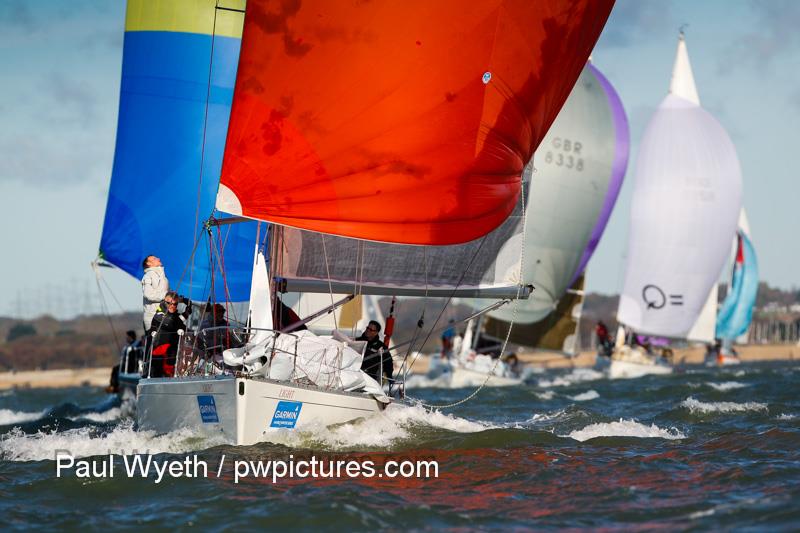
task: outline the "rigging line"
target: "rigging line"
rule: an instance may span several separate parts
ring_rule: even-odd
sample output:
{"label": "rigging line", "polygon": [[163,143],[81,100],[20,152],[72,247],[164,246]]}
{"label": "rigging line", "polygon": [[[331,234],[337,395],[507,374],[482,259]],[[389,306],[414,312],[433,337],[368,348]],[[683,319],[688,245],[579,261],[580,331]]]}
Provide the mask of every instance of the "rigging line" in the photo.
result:
{"label": "rigging line", "polygon": [[[460,278],[448,297],[445,305],[439,313],[431,328],[421,346],[423,348],[430,338],[430,336],[444,313],[444,311],[450,303],[459,286],[461,285],[467,273],[476,259],[486,240],[487,236],[484,236],[481,241],[470,260],[467,266],[462,273]],[[407,368],[411,368],[422,352],[418,352]],[[517,298],[519,295],[521,284],[517,292]],[[427,265],[426,267],[426,285],[427,283]],[[524,236],[524,229],[523,227],[523,238]],[[408,352],[411,352],[410,346]],[[407,358],[409,354],[407,352],[406,357]],[[424,315],[424,308],[423,310],[423,317]]]}
{"label": "rigging line", "polygon": [[116,303],[120,309],[121,312],[126,312],[126,310],[121,304],[114,293],[107,281],[101,275],[100,279],[102,282],[106,287],[109,293]]}
{"label": "rigging line", "polygon": [[[423,258],[425,281],[425,289],[422,302],[423,302],[421,314],[418,320],[412,340],[407,349],[401,366],[407,362],[407,359],[411,352],[414,344],[418,338],[424,326],[425,311],[427,306],[429,289],[427,248],[423,248]],[[424,348],[424,344],[420,348]]]}
{"label": "rigging line", "polygon": [[[216,250],[217,256],[217,260],[222,278],[226,306],[226,314],[229,313],[230,294],[227,281],[224,260],[224,255],[222,252],[223,248],[221,232],[219,228],[217,228],[217,237],[218,241]],[[230,330],[226,329],[226,334],[230,341]],[[213,238],[209,239],[214,243],[213,242]]]}
{"label": "rigging line", "polygon": [[[229,302],[232,302],[232,298],[230,296],[229,288],[227,282],[224,272],[224,251],[227,246],[227,243],[233,230],[231,228],[227,228],[224,239],[220,242],[220,256],[222,260],[223,277],[226,299],[226,308]],[[230,305],[230,311],[232,311],[234,320],[236,320],[235,309]],[[220,232],[223,230],[217,226],[217,231]],[[226,312],[230,312],[227,309]]]}
{"label": "rigging line", "polygon": [[[217,9],[215,9],[213,19],[210,51],[207,84],[207,89],[204,108],[203,128],[202,137],[200,159],[200,165],[197,190],[197,198],[195,214],[195,222],[193,236],[196,240],[198,231],[200,214],[200,208],[202,193],[203,173],[207,132],[208,126],[208,118],[212,76],[213,70],[213,61],[215,46],[217,15]],[[194,265],[192,261],[191,266],[189,284],[191,288],[193,282],[193,275]],[[214,8],[219,8],[218,0]]]}
{"label": "rigging line", "polygon": [[[184,266],[184,268],[178,282],[176,289],[181,286],[185,277],[187,271],[192,264],[193,266],[194,257],[201,239],[197,238],[195,241],[193,248],[187,262]],[[191,290],[191,280],[190,282],[190,292]]]}
{"label": "rigging line", "polygon": [[[364,303],[363,286],[363,281],[364,265],[366,253],[365,254],[366,241],[357,241],[357,252],[354,285],[354,294],[360,297],[359,300],[361,303],[361,310],[363,311],[365,307]],[[351,331],[351,336],[355,337],[358,321],[354,321]]]}
{"label": "rigging line", "polygon": [[500,353],[500,357],[497,358],[491,370],[482,384],[466,397],[458,401],[448,404],[437,405],[435,404],[427,404],[417,399],[406,396],[412,400],[416,401],[422,406],[428,409],[444,409],[456,407],[467,402],[478,395],[494,374],[503,354],[507,347],[516,317],[519,301],[519,295],[524,283],[524,265],[526,234],[527,234],[526,223],[525,195],[523,186],[520,191],[522,206],[522,243],[520,248],[519,277],[519,282],[517,296],[513,303],[511,320]]}
{"label": "rigging line", "polygon": [[[326,268],[326,272],[329,288],[329,294],[331,298],[331,306],[335,305],[332,288],[332,284],[331,279],[329,268],[327,252],[325,241],[325,234],[323,233],[321,234],[322,240],[323,252],[324,260]],[[338,319],[337,321],[335,309],[333,313],[334,329],[338,330]]]}
{"label": "rigging line", "polygon": [[[206,307],[207,306],[203,305],[196,324],[195,330],[199,332],[200,327],[206,315]],[[211,294],[209,285],[211,280],[211,272],[205,276],[207,277],[203,286],[204,290],[209,288],[209,294]],[[200,339],[198,335],[195,335],[192,344],[192,349],[196,348]],[[188,330],[188,323],[187,328]]]}
{"label": "rigging line", "polygon": [[110,328],[112,332],[113,341],[117,348],[117,352],[121,353],[122,348],[119,341],[110,313],[108,311],[101,285],[100,284],[100,274],[98,268],[97,263],[93,261],[92,266],[95,272],[95,278],[100,298],[101,305],[101,309],[105,315],[109,323]]}
{"label": "rigging line", "polygon": [[219,265],[220,273],[222,277],[224,294],[226,299],[226,314],[228,311],[228,303],[231,301],[230,294],[225,271],[224,256],[222,249],[221,237],[218,232],[218,238],[220,241],[218,244],[214,242],[213,238],[211,239],[212,245],[212,254],[216,252],[217,260],[217,264]]}

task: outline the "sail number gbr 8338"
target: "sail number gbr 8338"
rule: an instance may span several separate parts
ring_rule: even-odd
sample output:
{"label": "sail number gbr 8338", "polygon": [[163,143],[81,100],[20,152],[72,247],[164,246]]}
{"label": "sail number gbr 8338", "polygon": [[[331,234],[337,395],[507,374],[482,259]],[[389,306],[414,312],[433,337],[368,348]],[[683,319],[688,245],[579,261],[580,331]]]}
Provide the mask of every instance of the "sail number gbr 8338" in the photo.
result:
{"label": "sail number gbr 8338", "polygon": [[583,145],[581,142],[559,137],[554,137],[550,144],[552,149],[545,152],[544,162],[548,164],[553,164],[557,166],[564,166],[567,168],[573,168],[577,171],[583,171],[584,165],[581,152]]}

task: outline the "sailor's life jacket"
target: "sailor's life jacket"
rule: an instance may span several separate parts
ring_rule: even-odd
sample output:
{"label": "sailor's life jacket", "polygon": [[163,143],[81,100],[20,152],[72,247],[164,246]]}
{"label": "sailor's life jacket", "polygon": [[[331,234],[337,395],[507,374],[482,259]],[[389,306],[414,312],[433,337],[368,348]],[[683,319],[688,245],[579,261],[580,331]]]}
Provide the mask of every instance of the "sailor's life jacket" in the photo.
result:
{"label": "sailor's life jacket", "polygon": [[367,342],[361,367],[361,370],[381,384],[381,374],[385,374],[389,378],[393,378],[393,364],[391,355],[389,350],[383,342],[376,337],[376,338],[369,342],[363,334],[355,340]]}

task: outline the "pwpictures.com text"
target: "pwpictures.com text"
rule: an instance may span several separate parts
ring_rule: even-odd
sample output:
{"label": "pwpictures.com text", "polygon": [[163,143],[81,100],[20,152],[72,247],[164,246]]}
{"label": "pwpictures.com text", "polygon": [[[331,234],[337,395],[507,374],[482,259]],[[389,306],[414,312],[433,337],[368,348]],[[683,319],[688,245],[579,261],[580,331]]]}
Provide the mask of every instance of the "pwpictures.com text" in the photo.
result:
{"label": "pwpictures.com text", "polygon": [[56,477],[74,476],[78,478],[95,479],[121,477],[150,479],[157,484],[166,479],[189,478],[227,477],[232,476],[234,484],[249,478],[267,479],[274,483],[287,479],[333,479],[384,478],[389,479],[402,478],[433,479],[439,476],[438,461],[430,459],[414,459],[383,457],[379,460],[318,457],[314,455],[302,458],[291,455],[284,459],[232,459],[223,454],[215,461],[200,458],[192,453],[180,459],[160,457],[148,453],[127,455],[110,454],[106,456],[77,459],[67,450],[57,450],[55,456]]}

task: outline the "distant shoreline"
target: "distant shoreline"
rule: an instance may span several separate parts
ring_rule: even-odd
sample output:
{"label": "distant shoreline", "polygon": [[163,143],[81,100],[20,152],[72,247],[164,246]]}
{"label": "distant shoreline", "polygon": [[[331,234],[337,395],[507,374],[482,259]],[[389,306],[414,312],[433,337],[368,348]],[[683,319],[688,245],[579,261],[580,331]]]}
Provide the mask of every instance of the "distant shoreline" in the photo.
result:
{"label": "distant shoreline", "polygon": [[111,368],[100,367],[97,368],[63,369],[8,372],[0,373],[0,390],[4,390],[16,388],[60,388],[84,386],[97,387],[106,387],[109,383]]}
{"label": "distant shoreline", "polygon": [[[523,364],[541,368],[579,368],[592,367],[595,361],[596,351],[583,351],[573,357],[557,352],[535,351],[519,352],[518,357]],[[776,345],[751,345],[735,347],[742,362],[777,361],[787,361],[800,360],[800,346],[788,344],[778,344]],[[675,364],[700,365],[704,363],[705,357],[705,347],[674,349],[674,358]],[[416,361],[412,369],[415,373],[426,373],[429,363],[429,356],[422,355]]]}

